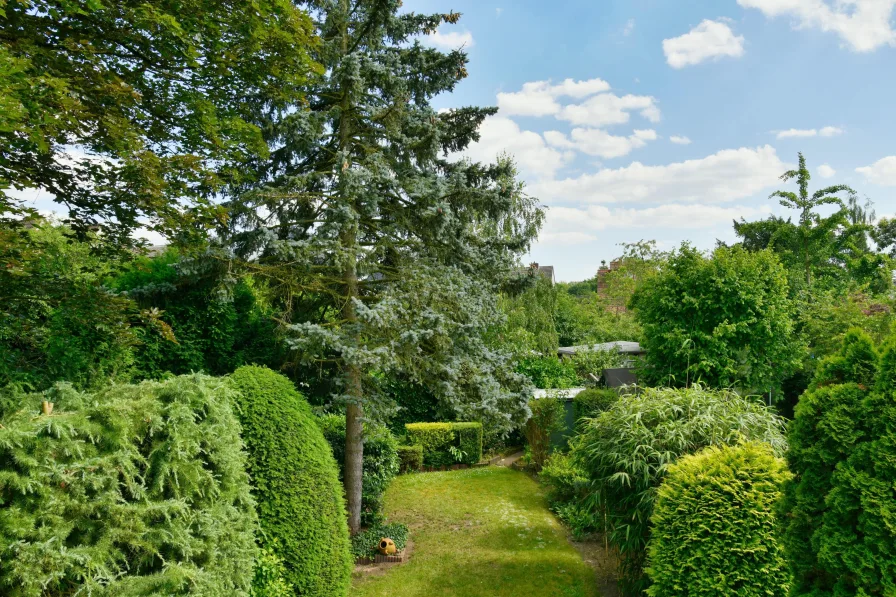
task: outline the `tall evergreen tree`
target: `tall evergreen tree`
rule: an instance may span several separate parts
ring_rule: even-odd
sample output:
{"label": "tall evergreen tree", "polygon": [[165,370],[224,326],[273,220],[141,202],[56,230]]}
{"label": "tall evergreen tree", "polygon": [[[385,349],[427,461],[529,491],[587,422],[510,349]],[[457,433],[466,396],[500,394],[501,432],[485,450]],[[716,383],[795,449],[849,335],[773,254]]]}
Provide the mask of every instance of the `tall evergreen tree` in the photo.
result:
{"label": "tall evergreen tree", "polygon": [[326,363],[338,370],[337,399],[346,405],[345,483],[351,532],[359,531],[364,418],[382,405],[376,384],[382,373],[395,372],[429,388],[461,418],[483,420],[498,434],[525,421],[528,382],[512,370],[509,355],[490,349],[483,333],[501,317],[495,298],[498,283],[511,272],[538,232],[543,216],[534,199],[526,196],[508,159],[489,166],[450,158],[478,138],[477,127],[495,109],[470,107],[438,112],[429,103],[435,95],[451,91],[466,74],[467,57],[461,49],[445,53],[422,45],[420,37],[434,32],[442,23],[455,24],[461,15],[400,13],[401,0],[316,0],[308,3],[321,41],[313,56],[326,71],[307,91],[308,103],[287,113],[269,139],[275,149],[266,176],[269,184],[234,203],[230,243],[251,269],[272,280],[272,288],[281,290],[292,346],[306,363]]}

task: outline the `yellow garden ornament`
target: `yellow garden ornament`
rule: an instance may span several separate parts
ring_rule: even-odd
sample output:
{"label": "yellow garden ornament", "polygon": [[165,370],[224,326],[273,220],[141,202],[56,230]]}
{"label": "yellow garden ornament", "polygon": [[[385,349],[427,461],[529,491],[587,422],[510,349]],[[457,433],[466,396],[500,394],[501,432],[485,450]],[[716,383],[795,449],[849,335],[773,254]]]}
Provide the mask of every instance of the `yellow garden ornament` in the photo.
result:
{"label": "yellow garden ornament", "polygon": [[382,538],[378,545],[378,549],[381,554],[386,555],[391,555],[395,554],[397,550],[395,544],[393,540],[389,538]]}

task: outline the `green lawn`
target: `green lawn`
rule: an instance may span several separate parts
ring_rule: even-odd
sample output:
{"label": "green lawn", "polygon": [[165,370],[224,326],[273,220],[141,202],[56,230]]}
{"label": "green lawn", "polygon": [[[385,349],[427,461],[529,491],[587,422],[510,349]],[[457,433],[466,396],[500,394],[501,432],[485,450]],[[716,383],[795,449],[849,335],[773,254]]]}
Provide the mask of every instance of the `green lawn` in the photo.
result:
{"label": "green lawn", "polygon": [[401,476],[392,483],[386,494],[386,511],[390,521],[407,523],[414,546],[410,562],[390,568],[384,575],[356,576],[350,596],[355,597],[423,597],[438,596],[469,597],[596,596],[594,573],[567,541],[564,529],[548,509],[542,488],[525,474],[506,468],[490,467],[450,472],[426,473]]}

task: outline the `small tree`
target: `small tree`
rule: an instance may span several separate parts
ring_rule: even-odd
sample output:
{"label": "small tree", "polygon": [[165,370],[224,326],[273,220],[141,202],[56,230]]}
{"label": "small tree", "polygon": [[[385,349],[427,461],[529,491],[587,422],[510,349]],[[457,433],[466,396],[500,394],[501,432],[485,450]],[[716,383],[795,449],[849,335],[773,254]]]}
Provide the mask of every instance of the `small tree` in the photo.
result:
{"label": "small tree", "polygon": [[739,247],[718,249],[708,257],[685,243],[671,257],[662,272],[648,280],[633,296],[632,305],[644,330],[643,345],[647,352],[644,378],[650,383],[684,386],[697,381],[712,387],[738,387],[750,391],[769,392],[799,363],[800,348],[794,337],[792,320],[793,314],[784,269],[770,251],[751,253]]}
{"label": "small tree", "polygon": [[840,354],[823,361],[809,390],[800,398],[788,435],[790,446],[786,459],[795,476],[786,486],[781,516],[785,531],[785,542],[794,577],[793,595],[814,597],[848,595],[886,596],[896,591],[896,513],[893,508],[893,488],[896,481],[896,403],[893,398],[896,387],[896,346],[888,344],[880,358],[868,335],[855,331],[846,335]]}

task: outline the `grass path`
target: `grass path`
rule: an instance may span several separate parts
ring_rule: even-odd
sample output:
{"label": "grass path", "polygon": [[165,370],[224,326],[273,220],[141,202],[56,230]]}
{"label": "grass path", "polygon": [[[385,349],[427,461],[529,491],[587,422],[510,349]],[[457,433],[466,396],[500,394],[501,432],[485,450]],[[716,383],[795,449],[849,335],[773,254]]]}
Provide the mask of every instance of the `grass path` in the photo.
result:
{"label": "grass path", "polygon": [[414,549],[409,562],[392,568],[382,575],[355,578],[350,597],[487,597],[596,597],[594,573],[567,541],[565,531],[549,510],[541,487],[525,474],[506,468],[491,467],[449,472],[427,473],[400,476],[392,483],[386,494],[386,512],[390,521],[406,523],[410,528]]}

